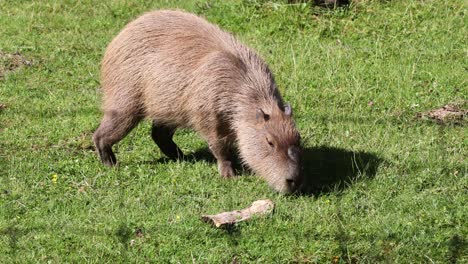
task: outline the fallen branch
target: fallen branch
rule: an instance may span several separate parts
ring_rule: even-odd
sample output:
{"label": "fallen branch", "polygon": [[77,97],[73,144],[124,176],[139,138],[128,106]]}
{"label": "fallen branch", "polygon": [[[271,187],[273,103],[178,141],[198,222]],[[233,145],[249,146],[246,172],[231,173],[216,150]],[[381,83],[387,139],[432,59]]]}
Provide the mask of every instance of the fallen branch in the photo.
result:
{"label": "fallen branch", "polygon": [[203,215],[202,220],[213,225],[218,228],[222,228],[243,221],[247,220],[251,218],[256,215],[260,216],[269,214],[273,212],[274,204],[271,200],[267,199],[265,200],[260,200],[253,202],[251,206],[245,209],[228,212],[225,212],[214,215]]}

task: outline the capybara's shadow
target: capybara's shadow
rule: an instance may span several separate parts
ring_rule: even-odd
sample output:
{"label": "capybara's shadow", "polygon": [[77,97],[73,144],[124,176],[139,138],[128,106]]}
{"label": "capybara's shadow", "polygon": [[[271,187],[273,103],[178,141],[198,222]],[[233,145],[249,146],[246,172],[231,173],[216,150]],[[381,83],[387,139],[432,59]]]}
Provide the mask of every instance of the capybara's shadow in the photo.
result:
{"label": "capybara's shadow", "polygon": [[[202,148],[198,149],[194,152],[192,152],[184,153],[184,156],[180,161],[193,163],[201,161],[204,161],[210,163],[215,163],[216,161],[209,148],[205,147],[206,148]],[[171,161],[171,159],[163,155],[163,156],[159,158],[154,162],[159,163],[163,163]]]}
{"label": "capybara's shadow", "polygon": [[374,154],[366,152],[354,151],[338,148],[323,146],[307,148],[303,149],[303,186],[300,194],[309,195],[314,195],[331,192],[337,190],[343,190],[355,181],[364,178],[373,178],[377,172],[379,165],[384,161]]}
{"label": "capybara's shadow", "polygon": [[[190,152],[184,153],[184,158],[180,161],[194,163],[201,161],[204,161],[208,163],[216,163],[216,159],[215,158],[207,146],[202,148],[200,148],[193,152]],[[232,157],[233,168],[237,173],[242,172],[249,169],[244,167],[240,161],[240,160],[236,154],[235,153]],[[155,161],[159,163],[163,163],[169,161],[170,161],[170,159],[164,156],[160,158]],[[234,153],[236,152],[233,149]]]}
{"label": "capybara's shadow", "polygon": [[210,163],[216,163],[216,160],[211,152],[208,147],[198,148],[195,152],[192,152],[186,153],[186,155],[184,159],[185,161],[192,162],[204,161]]}
{"label": "capybara's shadow", "polygon": [[[357,180],[368,178],[373,178],[377,172],[379,165],[384,161],[376,155],[371,153],[359,151],[352,151],[340,148],[324,146],[308,147],[303,149],[303,154],[302,159],[303,163],[302,167],[303,183],[299,195],[316,195],[331,192],[336,190],[341,191]],[[209,148],[205,147],[192,152],[186,153],[182,161],[193,163],[203,161],[210,163],[217,163]],[[233,155],[233,165],[236,172],[240,173],[250,170],[242,165],[237,155]],[[166,157],[161,157],[155,162],[165,162],[171,160]]]}

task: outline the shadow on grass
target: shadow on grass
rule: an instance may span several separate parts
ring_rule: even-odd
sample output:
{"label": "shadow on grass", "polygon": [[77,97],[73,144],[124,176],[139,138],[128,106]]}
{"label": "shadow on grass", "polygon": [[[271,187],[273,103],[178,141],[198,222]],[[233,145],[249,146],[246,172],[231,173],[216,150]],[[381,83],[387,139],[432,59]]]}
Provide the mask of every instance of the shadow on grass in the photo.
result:
{"label": "shadow on grass", "polygon": [[312,0],[314,1],[306,0],[288,0],[289,5],[290,4],[307,3],[313,3],[313,5],[321,7],[332,8],[344,6],[348,6],[350,4],[350,0]]}
{"label": "shadow on grass", "polygon": [[462,259],[463,254],[467,247],[466,248],[467,244],[466,241],[463,237],[456,234],[449,241],[449,263],[456,263],[459,261],[458,260]]}
{"label": "shadow on grass", "polygon": [[186,156],[184,160],[192,163],[200,161],[205,161],[211,163],[216,163],[216,160],[210,150],[206,147],[198,149],[194,152],[190,153]]}
{"label": "shadow on grass", "polygon": [[0,237],[4,236],[8,239],[8,243],[10,248],[10,253],[16,254],[18,247],[17,245],[19,238],[23,236],[26,232],[19,229],[13,225],[0,230]]}
{"label": "shadow on grass", "polygon": [[[184,162],[188,162],[193,163],[201,161],[204,161],[210,163],[215,163],[216,161],[214,157],[211,153],[209,149],[206,147],[197,150],[194,152],[188,153],[184,152],[184,158],[180,161]],[[174,161],[163,154],[161,155],[164,155],[154,161],[147,161],[144,163],[164,163]]]}
{"label": "shadow on grass", "polygon": [[[358,179],[363,178],[373,178],[377,172],[379,165],[384,161],[374,154],[366,152],[354,151],[338,148],[323,146],[307,148],[303,149],[303,169],[302,173],[304,178],[303,185],[300,195],[317,195],[334,191],[340,191],[345,189]],[[210,163],[216,163],[215,159],[208,148],[202,148],[186,155],[183,162],[189,162],[193,163],[203,161]],[[235,154],[233,162],[235,171],[242,173],[249,170],[242,166],[237,156]],[[170,161],[170,158],[162,157],[155,162],[165,162]]]}
{"label": "shadow on grass", "polygon": [[339,191],[343,190],[349,186],[359,178],[373,178],[375,175],[379,166],[384,161],[374,154],[357,151],[352,151],[344,149],[324,146],[306,148],[303,152],[303,176],[304,178],[302,194],[307,195],[316,195],[333,191]]}
{"label": "shadow on grass", "polygon": [[[202,148],[198,148],[195,152],[185,153],[185,157],[183,158],[183,162],[187,162],[194,163],[202,161],[204,161],[208,163],[216,163],[216,160],[210,150],[206,147]],[[243,167],[237,155],[233,155],[232,159],[232,163],[235,171],[240,174],[246,170],[248,170],[247,168]],[[171,161],[172,160],[164,156],[156,160],[157,163],[162,163]]]}

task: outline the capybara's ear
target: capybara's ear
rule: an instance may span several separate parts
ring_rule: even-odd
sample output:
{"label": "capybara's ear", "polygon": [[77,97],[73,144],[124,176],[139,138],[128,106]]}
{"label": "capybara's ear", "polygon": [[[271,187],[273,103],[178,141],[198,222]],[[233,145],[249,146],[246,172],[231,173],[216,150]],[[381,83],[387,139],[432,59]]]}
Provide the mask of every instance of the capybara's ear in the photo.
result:
{"label": "capybara's ear", "polygon": [[256,117],[257,123],[262,123],[268,121],[270,118],[271,117],[262,110],[263,109],[258,108],[256,112]]}
{"label": "capybara's ear", "polygon": [[284,112],[287,116],[291,116],[292,114],[292,109],[289,103],[287,103],[284,108]]}

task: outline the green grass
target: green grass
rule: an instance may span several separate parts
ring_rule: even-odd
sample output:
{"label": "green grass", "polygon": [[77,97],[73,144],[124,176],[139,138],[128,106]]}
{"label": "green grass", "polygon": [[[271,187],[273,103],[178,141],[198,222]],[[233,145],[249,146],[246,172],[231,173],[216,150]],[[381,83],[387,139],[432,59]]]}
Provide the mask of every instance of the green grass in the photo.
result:
{"label": "green grass", "polygon": [[[350,7],[333,10],[322,9],[306,4],[287,5],[285,1],[105,1],[8,1],[0,1],[0,55],[18,53],[33,64],[14,69],[6,56],[1,57],[0,102],[7,107],[0,110],[0,255],[2,262],[61,262],[248,263],[466,263],[468,231],[467,131],[465,125],[439,124],[414,118],[416,114],[448,103],[467,101],[467,6],[465,1],[355,1]],[[92,148],[91,136],[100,121],[99,64],[106,46],[125,24],[143,12],[158,8],[180,8],[202,15],[233,33],[263,56],[273,70],[284,97],[293,105],[297,124],[305,141],[304,171],[311,186],[309,195],[285,196],[274,193],[263,181],[244,170],[242,177],[227,181],[218,176],[215,163],[206,156],[206,144],[192,131],[178,131],[175,140],[184,151],[196,158],[182,162],[167,162],[149,136],[150,125],[144,122],[115,147],[120,166],[114,170],[102,166]],[[271,198],[276,204],[275,214],[240,224],[229,230],[217,230],[200,221],[200,215],[244,208],[256,199]]]}

